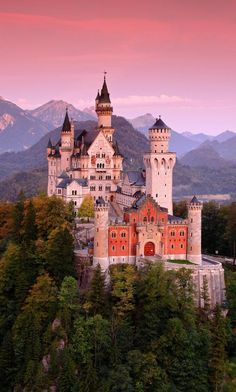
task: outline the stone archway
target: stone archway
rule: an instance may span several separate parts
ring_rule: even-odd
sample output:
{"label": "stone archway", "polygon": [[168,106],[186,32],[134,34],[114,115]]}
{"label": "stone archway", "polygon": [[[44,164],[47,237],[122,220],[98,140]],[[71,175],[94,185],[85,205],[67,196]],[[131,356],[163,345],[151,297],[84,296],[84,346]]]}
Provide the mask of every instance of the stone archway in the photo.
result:
{"label": "stone archway", "polygon": [[146,243],[144,247],[144,256],[154,256],[155,254],[155,245],[154,243],[149,241],[149,242]]}

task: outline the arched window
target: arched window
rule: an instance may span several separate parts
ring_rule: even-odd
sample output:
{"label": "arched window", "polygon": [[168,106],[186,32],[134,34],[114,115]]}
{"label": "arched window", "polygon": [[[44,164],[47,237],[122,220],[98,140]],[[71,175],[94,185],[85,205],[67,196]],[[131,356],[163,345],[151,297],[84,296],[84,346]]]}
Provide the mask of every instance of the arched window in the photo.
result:
{"label": "arched window", "polygon": [[173,229],[170,233],[171,237],[174,237],[175,235],[175,231]]}
{"label": "arched window", "polygon": [[146,223],[147,222],[147,218],[146,215],[143,219],[143,222]]}
{"label": "arched window", "polygon": [[126,236],[126,232],[121,232],[121,237],[125,238]]}

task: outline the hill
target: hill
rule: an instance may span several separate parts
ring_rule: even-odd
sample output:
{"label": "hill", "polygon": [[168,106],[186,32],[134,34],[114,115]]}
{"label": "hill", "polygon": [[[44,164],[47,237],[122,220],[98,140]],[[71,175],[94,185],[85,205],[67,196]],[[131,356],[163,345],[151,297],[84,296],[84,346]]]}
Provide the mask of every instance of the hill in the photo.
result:
{"label": "hill", "polygon": [[76,121],[81,121],[94,120],[94,116],[92,116],[92,112],[88,113],[88,111],[83,111],[76,109],[73,105],[66,102],[62,100],[51,100],[45,104],[35,109],[27,112],[34,117],[41,120],[49,125],[50,129],[61,126],[65,116],[65,112],[68,108],[69,117]]}
{"label": "hill", "polygon": [[28,148],[34,144],[44,135],[49,131],[50,127],[39,119],[35,118],[28,112],[19,107],[13,103],[2,98],[0,98],[0,153],[8,151],[19,151],[24,150]]}
{"label": "hill", "polygon": [[199,147],[187,153],[184,157],[180,159],[180,162],[184,165],[188,165],[194,167],[203,167],[201,166],[213,168],[226,167],[232,164],[232,163],[222,158],[216,150],[209,145],[208,144],[204,144]]}
{"label": "hill", "polygon": [[[28,149],[28,150],[16,153],[7,153],[0,155],[0,172],[1,180],[20,171],[30,171],[39,168],[47,168],[46,150],[49,136],[54,144],[57,142],[60,136],[60,128],[56,128],[56,129],[48,133],[39,140],[35,145]],[[113,116],[113,125],[116,129],[114,135],[114,139],[118,141],[121,153],[123,154],[125,158],[124,163],[125,167],[133,168],[134,167],[142,167],[142,152],[148,149],[148,142],[145,136],[135,130],[129,122],[122,117],[117,116]],[[95,121],[78,122],[76,125],[79,128],[85,129],[89,131],[95,128],[97,124]]]}

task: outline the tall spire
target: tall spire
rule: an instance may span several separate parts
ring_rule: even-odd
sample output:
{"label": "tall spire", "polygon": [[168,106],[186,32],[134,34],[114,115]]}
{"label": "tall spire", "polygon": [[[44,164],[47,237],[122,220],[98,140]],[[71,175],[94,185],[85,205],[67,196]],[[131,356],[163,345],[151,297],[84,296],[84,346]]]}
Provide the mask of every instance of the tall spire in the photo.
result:
{"label": "tall spire", "polygon": [[64,121],[62,128],[62,132],[70,132],[71,130],[71,125],[68,114],[68,108],[66,108],[66,113]]}
{"label": "tall spire", "polygon": [[106,72],[104,72],[104,80],[103,85],[101,90],[100,99],[99,101],[102,103],[111,103],[108,90],[106,82]]}

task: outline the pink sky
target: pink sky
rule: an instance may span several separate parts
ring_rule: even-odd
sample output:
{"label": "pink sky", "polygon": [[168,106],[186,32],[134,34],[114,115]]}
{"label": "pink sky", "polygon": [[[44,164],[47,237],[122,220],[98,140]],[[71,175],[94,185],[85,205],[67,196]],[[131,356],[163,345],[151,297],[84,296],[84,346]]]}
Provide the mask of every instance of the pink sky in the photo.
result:
{"label": "pink sky", "polygon": [[149,112],[156,116],[160,113],[167,124],[177,131],[186,131],[216,133],[228,129],[236,131],[236,0],[230,0],[121,0],[117,1],[43,0],[39,1],[25,0],[12,0],[8,2],[0,0],[0,40],[1,54],[0,95],[18,104],[24,108],[32,108],[44,103],[51,99],[63,99],[80,108],[93,104],[97,89],[101,87],[103,69],[108,72],[107,78],[115,113],[131,118]]}

